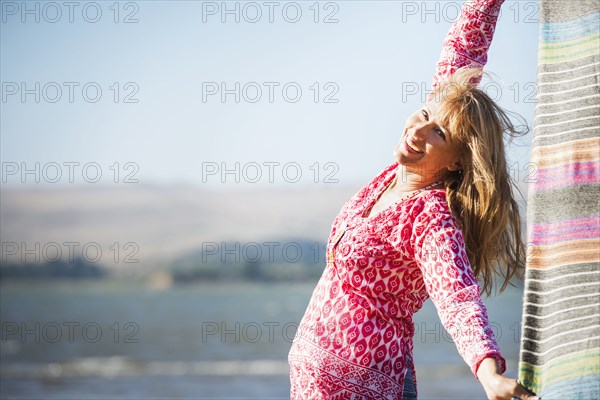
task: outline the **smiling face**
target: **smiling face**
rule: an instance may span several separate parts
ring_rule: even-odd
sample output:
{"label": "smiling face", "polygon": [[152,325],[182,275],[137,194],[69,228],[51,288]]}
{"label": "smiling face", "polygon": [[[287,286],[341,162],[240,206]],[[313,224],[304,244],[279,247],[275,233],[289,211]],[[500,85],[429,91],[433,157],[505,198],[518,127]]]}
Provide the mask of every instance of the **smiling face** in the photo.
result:
{"label": "smiling face", "polygon": [[427,183],[444,178],[449,171],[456,171],[462,169],[460,160],[461,144],[453,139],[451,135],[436,117],[438,103],[428,102],[408,118],[401,138],[394,150],[394,156],[397,162],[406,167],[407,171],[421,176],[423,182]]}

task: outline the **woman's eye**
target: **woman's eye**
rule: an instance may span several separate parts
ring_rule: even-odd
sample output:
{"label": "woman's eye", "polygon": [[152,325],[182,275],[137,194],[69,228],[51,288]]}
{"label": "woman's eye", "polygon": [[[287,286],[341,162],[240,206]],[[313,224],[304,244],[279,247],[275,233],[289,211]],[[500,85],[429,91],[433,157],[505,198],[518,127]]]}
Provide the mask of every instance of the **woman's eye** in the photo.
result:
{"label": "woman's eye", "polygon": [[424,116],[427,121],[428,119],[428,114],[426,110],[424,108],[422,111],[422,115]]}
{"label": "woman's eye", "polygon": [[445,135],[443,131],[441,129],[437,128],[436,130],[435,128],[436,133],[441,137],[444,139],[445,139]]}

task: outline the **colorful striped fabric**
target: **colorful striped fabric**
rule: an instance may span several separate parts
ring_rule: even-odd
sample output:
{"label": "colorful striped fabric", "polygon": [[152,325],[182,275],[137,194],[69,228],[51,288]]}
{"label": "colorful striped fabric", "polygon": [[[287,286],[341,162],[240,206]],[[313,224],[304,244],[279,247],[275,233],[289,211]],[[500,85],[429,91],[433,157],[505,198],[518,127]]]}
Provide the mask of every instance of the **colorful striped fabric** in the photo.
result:
{"label": "colorful striped fabric", "polygon": [[538,169],[529,188],[528,215],[528,253],[524,296],[519,377],[521,382],[544,399],[600,399],[600,0],[541,0],[540,15],[540,40],[538,56],[538,98],[534,121],[531,161]]}

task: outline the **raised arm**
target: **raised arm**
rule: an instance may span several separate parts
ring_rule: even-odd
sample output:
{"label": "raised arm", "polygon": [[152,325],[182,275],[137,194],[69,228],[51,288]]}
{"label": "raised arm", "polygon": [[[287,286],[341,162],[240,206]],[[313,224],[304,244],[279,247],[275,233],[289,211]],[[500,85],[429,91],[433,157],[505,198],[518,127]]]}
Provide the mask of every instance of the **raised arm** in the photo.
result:
{"label": "raised arm", "polygon": [[[453,24],[444,41],[441,56],[436,67],[436,73],[433,78],[432,88],[434,89],[459,68],[467,66],[481,68],[487,63],[487,53],[492,41],[497,20],[503,0],[468,0],[463,6],[459,17]],[[479,79],[472,83],[479,83]]]}

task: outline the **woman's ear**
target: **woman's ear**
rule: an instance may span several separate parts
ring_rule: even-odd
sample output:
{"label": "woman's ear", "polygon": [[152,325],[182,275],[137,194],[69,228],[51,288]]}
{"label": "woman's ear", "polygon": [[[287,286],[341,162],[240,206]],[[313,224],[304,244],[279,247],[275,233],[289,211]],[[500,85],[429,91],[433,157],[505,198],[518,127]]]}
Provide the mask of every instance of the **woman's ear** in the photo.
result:
{"label": "woman's ear", "polygon": [[447,168],[448,168],[449,171],[457,171],[462,170],[462,166],[460,162],[453,162],[455,163],[450,163]]}

